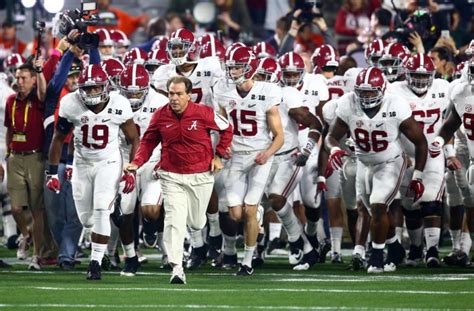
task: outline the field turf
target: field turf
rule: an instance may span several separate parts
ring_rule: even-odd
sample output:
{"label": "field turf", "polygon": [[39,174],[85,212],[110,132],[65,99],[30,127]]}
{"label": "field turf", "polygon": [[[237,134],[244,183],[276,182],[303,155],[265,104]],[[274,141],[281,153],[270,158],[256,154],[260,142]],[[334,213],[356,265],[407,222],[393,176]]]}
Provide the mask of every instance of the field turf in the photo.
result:
{"label": "field turf", "polygon": [[[233,276],[234,271],[221,270],[206,266],[199,270],[186,272],[188,285],[169,285],[169,271],[159,269],[159,257],[152,253],[149,262],[143,265],[135,277],[121,277],[118,272],[104,272],[102,281],[88,281],[84,278],[88,261],[79,264],[74,272],[64,272],[53,266],[46,267],[40,272],[27,271],[25,264],[16,264],[10,269],[0,269],[0,310],[82,310],[86,309],[131,310],[174,310],[191,309],[214,310],[226,309],[237,310],[317,310],[428,309],[432,310],[449,309],[474,309],[474,268],[459,268],[445,267],[438,269],[428,269],[424,267],[411,268],[401,267],[396,273],[385,273],[381,275],[369,275],[364,271],[354,272],[346,269],[348,264],[336,265],[328,263],[318,265],[307,271],[292,271],[283,257],[267,258],[264,266],[256,271],[254,276],[243,278]],[[11,260],[15,256],[15,252],[0,248],[0,258]],[[347,264],[350,260],[350,256],[343,258]]]}

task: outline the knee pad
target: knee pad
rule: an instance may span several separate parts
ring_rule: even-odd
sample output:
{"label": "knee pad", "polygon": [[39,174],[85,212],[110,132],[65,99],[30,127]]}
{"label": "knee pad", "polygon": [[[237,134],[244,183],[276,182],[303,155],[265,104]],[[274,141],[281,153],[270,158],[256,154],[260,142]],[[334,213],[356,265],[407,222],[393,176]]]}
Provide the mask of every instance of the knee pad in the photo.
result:
{"label": "knee pad", "polygon": [[93,226],[94,221],[93,220],[92,213],[90,212],[79,212],[78,215],[78,217],[80,221],[84,228],[91,229]]}
{"label": "knee pad", "polygon": [[431,202],[424,202],[420,203],[421,207],[421,213],[423,217],[442,216],[442,202],[433,201]]}
{"label": "knee pad", "polygon": [[229,213],[221,213],[220,211],[219,216],[219,222],[221,230],[225,235],[230,236],[234,236],[237,234],[238,226],[237,222],[230,218],[230,217]]}
{"label": "knee pad", "polygon": [[93,221],[92,232],[105,236],[110,236],[111,229],[110,218],[110,214],[109,210],[102,209],[98,209],[93,211]]}
{"label": "knee pad", "polygon": [[309,221],[316,222],[319,220],[320,216],[320,209],[318,208],[306,208],[305,206],[305,215]]}
{"label": "knee pad", "polygon": [[422,218],[422,214],[420,209],[410,210],[403,208],[402,210],[405,217],[411,219],[415,218],[416,219]]}

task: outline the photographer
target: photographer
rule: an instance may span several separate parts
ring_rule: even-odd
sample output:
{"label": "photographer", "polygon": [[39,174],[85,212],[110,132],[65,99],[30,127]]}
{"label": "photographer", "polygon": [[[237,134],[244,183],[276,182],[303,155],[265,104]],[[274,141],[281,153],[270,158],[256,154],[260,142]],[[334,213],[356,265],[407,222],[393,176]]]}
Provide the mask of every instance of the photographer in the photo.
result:
{"label": "photographer", "polygon": [[[334,45],[334,39],[331,33],[326,24],[324,17],[317,11],[315,7],[310,8],[310,12],[314,14],[312,20],[309,21],[301,18],[301,15],[304,11],[300,9],[295,10],[291,16],[290,14],[292,20],[290,28],[288,32],[282,41],[278,55],[281,55],[294,50],[295,41],[297,42],[301,31],[306,27],[312,27],[313,24],[318,28],[323,38],[322,42],[327,44]],[[312,53],[314,50],[312,51],[308,51],[308,53]]]}

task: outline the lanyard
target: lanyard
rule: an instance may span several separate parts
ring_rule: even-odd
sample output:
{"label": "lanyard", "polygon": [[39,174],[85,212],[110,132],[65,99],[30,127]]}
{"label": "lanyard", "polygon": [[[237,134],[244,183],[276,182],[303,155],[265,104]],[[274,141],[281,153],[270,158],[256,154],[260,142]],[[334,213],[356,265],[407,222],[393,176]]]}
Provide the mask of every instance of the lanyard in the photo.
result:
{"label": "lanyard", "polygon": [[[28,115],[30,103],[28,102],[27,102],[24,114],[24,119],[23,132],[25,132],[27,126],[28,120]],[[17,102],[15,98],[12,109],[12,125],[14,132],[15,130],[15,116],[16,104]]]}

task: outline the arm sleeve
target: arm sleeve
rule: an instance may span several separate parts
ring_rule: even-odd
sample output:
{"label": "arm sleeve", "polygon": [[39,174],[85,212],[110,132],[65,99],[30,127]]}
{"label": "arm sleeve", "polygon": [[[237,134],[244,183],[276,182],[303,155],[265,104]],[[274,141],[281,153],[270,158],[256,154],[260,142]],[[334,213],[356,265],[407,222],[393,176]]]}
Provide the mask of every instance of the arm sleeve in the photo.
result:
{"label": "arm sleeve", "polygon": [[69,122],[66,118],[60,117],[58,117],[58,120],[56,126],[56,130],[64,134],[68,134],[71,130],[73,128],[73,124]]}
{"label": "arm sleeve", "polygon": [[100,55],[98,49],[96,48],[97,49],[93,49],[89,50],[90,60],[90,64],[100,64]]}
{"label": "arm sleeve", "polygon": [[60,60],[60,56],[56,55],[58,54],[53,53],[48,59],[43,66],[43,73],[47,83],[49,83],[53,76],[55,72],[56,67]]}
{"label": "arm sleeve", "polygon": [[212,108],[203,105],[205,116],[208,118],[206,118],[208,129],[213,130],[219,131],[219,142],[216,147],[216,155],[224,155],[225,151],[230,145],[232,141],[233,136],[232,127],[226,118],[220,115],[216,112],[212,111]]}
{"label": "arm sleeve", "polygon": [[[74,58],[74,54],[68,50],[64,55],[59,64],[58,68],[55,72],[54,75],[48,85],[48,88],[51,88],[55,96],[59,96],[60,93],[67,80],[69,70],[70,70]],[[45,103],[47,103],[48,95],[45,100]]]}
{"label": "arm sleeve", "polygon": [[153,115],[148,127],[145,132],[141,140],[140,139],[140,144],[138,149],[132,162],[133,163],[140,167],[149,159],[155,147],[163,140],[159,131],[158,124],[159,114],[160,110],[157,110]]}

